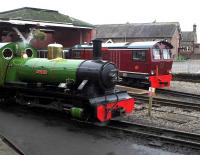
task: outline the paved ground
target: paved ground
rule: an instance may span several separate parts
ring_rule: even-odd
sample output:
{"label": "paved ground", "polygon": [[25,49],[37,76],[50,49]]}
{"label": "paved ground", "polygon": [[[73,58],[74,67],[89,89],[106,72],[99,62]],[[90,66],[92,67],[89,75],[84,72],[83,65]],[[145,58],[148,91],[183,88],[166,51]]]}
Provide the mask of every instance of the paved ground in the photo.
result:
{"label": "paved ground", "polygon": [[163,151],[159,149],[152,148],[138,144],[128,137],[127,137],[122,133],[117,135],[108,130],[108,131],[103,128],[99,127],[95,127],[79,125],[77,123],[73,123],[65,122],[65,118],[61,117],[55,113],[50,112],[50,111],[44,114],[40,111],[30,110],[25,110],[18,107],[5,108],[1,107],[0,110],[0,133],[6,136],[13,141],[28,155],[93,155],[161,155],[179,155],[172,153]]}
{"label": "paved ground", "polygon": [[1,137],[0,139],[0,155],[18,155],[15,151],[2,141]]}

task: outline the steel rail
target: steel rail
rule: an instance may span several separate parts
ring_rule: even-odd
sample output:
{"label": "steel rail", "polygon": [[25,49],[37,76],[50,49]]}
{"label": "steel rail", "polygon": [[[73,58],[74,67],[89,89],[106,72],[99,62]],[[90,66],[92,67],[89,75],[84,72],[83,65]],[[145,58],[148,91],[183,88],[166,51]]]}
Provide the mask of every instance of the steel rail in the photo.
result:
{"label": "steel rail", "polygon": [[[139,123],[131,122],[120,120],[111,120],[108,124],[101,126],[104,128],[113,129],[111,130],[121,131],[126,133],[132,136],[137,137],[137,136],[140,137],[142,136],[142,138],[151,138],[154,140],[158,140],[158,139],[164,144],[179,144],[179,146],[185,146],[189,148],[196,149],[200,150],[200,134],[191,133],[183,131],[179,131],[177,130],[160,127],[158,127],[146,125]],[[72,120],[81,124],[82,124],[94,126],[99,126],[99,124],[95,124],[91,122],[87,122],[79,120]]]}
{"label": "steel rail", "polygon": [[180,97],[186,97],[200,100],[200,95],[196,94],[189,93],[177,91],[165,89],[156,89],[156,92],[163,94],[168,94]]}
{"label": "steel rail", "polygon": [[[165,94],[169,94],[176,97],[176,96],[179,97],[186,97],[195,99],[200,100],[200,95],[196,94],[183,92],[166,89],[164,89],[158,88],[160,89],[156,89],[156,93]],[[128,93],[131,88],[132,90],[132,87],[125,85],[120,85],[118,86],[122,86],[124,90],[126,90]],[[145,90],[144,88],[143,90]],[[120,87],[119,88],[120,90]]]}
{"label": "steel rail", "polygon": [[112,129],[119,130],[133,134],[141,135],[143,136],[160,139],[166,143],[177,143],[191,148],[200,149],[200,134],[196,134],[187,132],[170,129],[164,128],[155,127],[141,124],[130,122],[115,120],[111,120],[108,126],[107,127]]}
{"label": "steel rail", "polygon": [[[153,103],[154,105],[157,104],[171,106],[173,106],[183,108],[188,108],[198,110],[200,110],[200,103],[187,102],[183,101],[176,100],[172,100],[164,98],[153,97]],[[149,99],[149,97],[148,96],[133,94],[129,94],[136,99],[136,104],[139,101],[144,101],[142,102],[148,103]]]}

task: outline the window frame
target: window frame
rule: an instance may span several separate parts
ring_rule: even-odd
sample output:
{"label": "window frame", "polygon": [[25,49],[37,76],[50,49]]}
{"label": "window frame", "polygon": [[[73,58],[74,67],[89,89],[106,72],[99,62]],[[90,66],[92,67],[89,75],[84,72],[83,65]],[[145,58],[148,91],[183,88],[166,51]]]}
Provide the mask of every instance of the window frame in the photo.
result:
{"label": "window frame", "polygon": [[[146,55],[148,50],[146,49],[142,49],[136,50],[137,49],[133,50],[132,51],[132,60],[135,61],[146,61]],[[142,53],[140,52],[144,53],[144,54],[143,58],[145,59],[138,58],[134,57],[134,53],[137,53],[135,52],[140,53]]]}
{"label": "window frame", "polygon": [[78,59],[81,58],[81,50],[75,50],[74,49],[73,54],[74,59]]}
{"label": "window frame", "polygon": [[[171,59],[171,50],[166,48],[162,49],[162,54],[163,60],[167,60]],[[166,58],[164,56],[164,50],[167,50],[169,52],[167,54],[169,55],[166,55],[170,57]]]}

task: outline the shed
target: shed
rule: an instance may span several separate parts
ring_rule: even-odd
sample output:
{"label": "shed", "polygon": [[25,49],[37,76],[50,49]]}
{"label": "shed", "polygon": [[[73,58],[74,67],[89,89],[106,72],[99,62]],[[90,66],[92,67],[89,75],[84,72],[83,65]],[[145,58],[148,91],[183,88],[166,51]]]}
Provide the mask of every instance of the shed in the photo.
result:
{"label": "shed", "polygon": [[[37,49],[42,49],[46,48],[48,44],[56,42],[61,44],[65,47],[70,47],[76,44],[85,42],[89,42],[92,40],[94,27],[93,25],[75,18],[65,15],[54,10],[41,9],[39,8],[24,7],[18,9],[6,11],[4,12],[0,12],[0,28],[1,42],[6,41],[14,41],[18,40],[23,37],[27,39],[30,34],[30,29],[38,29],[46,33],[46,39],[43,41],[34,40],[30,40],[34,47],[39,48]],[[12,28],[15,27],[18,31],[18,32]],[[22,37],[18,34],[21,33]]]}

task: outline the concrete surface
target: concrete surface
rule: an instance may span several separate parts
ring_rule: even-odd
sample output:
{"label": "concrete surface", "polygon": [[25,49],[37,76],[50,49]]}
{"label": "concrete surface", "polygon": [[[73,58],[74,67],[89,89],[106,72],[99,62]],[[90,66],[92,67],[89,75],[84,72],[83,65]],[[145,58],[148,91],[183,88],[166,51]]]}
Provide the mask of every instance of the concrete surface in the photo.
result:
{"label": "concrete surface", "polygon": [[0,139],[0,155],[20,155],[17,153],[11,148],[3,142],[1,138]]}

